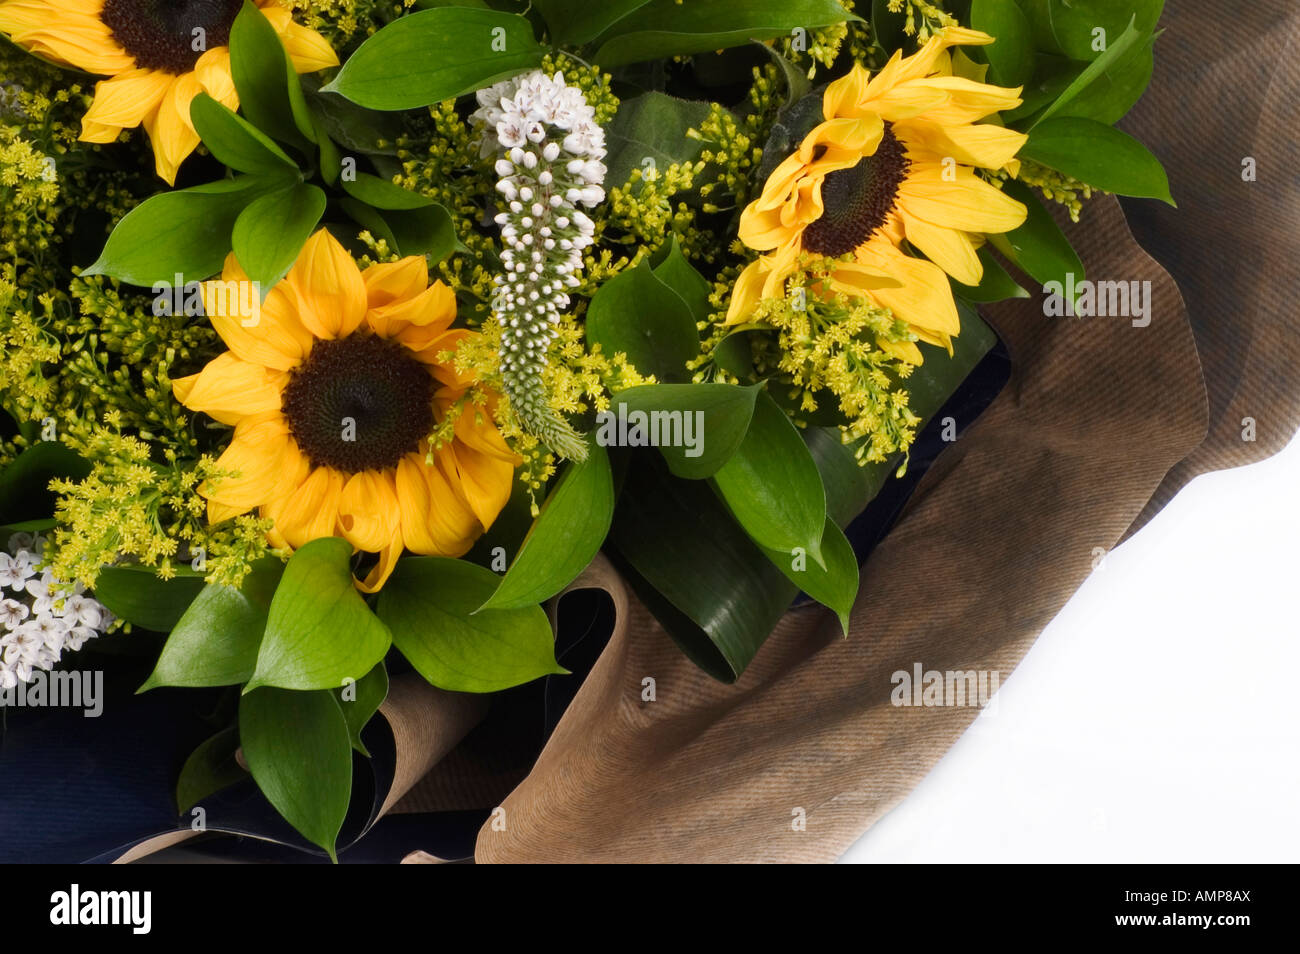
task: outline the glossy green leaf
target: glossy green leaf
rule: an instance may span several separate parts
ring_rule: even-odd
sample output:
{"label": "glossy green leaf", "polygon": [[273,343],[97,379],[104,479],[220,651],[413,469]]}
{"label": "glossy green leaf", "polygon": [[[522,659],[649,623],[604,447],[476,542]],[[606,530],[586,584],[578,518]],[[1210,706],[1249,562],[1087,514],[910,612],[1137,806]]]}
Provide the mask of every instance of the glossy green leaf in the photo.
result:
{"label": "glossy green leaf", "polygon": [[811,30],[859,18],[849,13],[834,0],[712,0],[706,3],[683,4],[672,0],[652,0],[631,14],[621,19],[599,39],[595,62],[605,68],[622,64],[673,56],[714,51],[758,40],[790,35],[794,28]]}
{"label": "glossy green leaf", "polygon": [[580,45],[592,40],[616,25],[618,21],[647,4],[650,0],[602,0],[598,3],[584,3],[571,0],[536,0],[535,5],[542,15],[550,29],[552,42],[558,45]]}
{"label": "glossy green leaf", "polygon": [[714,310],[710,300],[712,285],[687,259],[681,249],[676,233],[668,243],[664,245],[651,263],[654,275],[678,294],[686,304],[692,316],[697,323],[709,321]]}
{"label": "glossy green leaf", "polygon": [[570,462],[550,493],[505,575],[481,604],[483,609],[511,609],[537,605],[559,592],[581,573],[598,552],[608,532],[614,509],[614,489],[608,450],[597,441],[590,441],[587,460]]}
{"label": "glossy green leaf", "polygon": [[532,24],[523,17],[495,10],[447,7],[426,10],[396,19],[370,37],[350,56],[332,82],[322,89],[336,92],[361,105],[377,110],[397,110],[424,107],[477,90],[541,64],[543,51],[534,38]]}
{"label": "glossy green leaf", "polygon": [[231,247],[232,230],[241,212],[254,200],[285,185],[284,179],[258,176],[243,176],[192,188],[161,193],[136,206],[115,227],[98,261],[81,273],[85,275],[107,275],[137,286],[171,285],[179,274],[184,282],[202,280],[220,272]]}
{"label": "glossy green leaf", "polygon": [[296,86],[298,82],[278,33],[258,7],[249,0],[245,0],[243,7],[231,27],[229,45],[232,76],[244,115],[264,133],[281,140],[300,141],[298,125],[290,98],[290,83]]}
{"label": "glossy green leaf", "polygon": [[361,734],[387,697],[389,690],[389,680],[386,668],[382,662],[356,683],[346,685],[335,692],[348,727],[352,747],[362,755],[369,757],[369,753],[361,739]]}
{"label": "glossy green leaf", "polygon": [[1073,274],[1077,283],[1084,279],[1084,266],[1066,237],[1036,194],[1020,182],[1011,179],[1004,184],[1006,194],[1025,204],[1028,210],[1026,223],[1009,233],[989,236],[990,243],[1033,279],[1043,285],[1053,282],[1066,283],[1068,274]]}
{"label": "glossy green leaf", "polygon": [[[736,453],[749,428],[759,390],[757,386],[745,387],[717,383],[644,385],[619,392],[612,397],[609,416],[597,420],[597,439],[607,446],[621,445],[639,446],[626,438],[636,425],[644,438],[655,432],[660,435],[659,448],[671,472],[686,479],[703,479],[713,476]],[[628,433],[619,435],[620,419]],[[678,440],[666,440],[664,435],[671,435]],[[688,430],[692,440],[686,441]]]}
{"label": "glossy green leaf", "polygon": [[491,571],[465,561],[431,557],[411,557],[402,560],[379,595],[378,612],[392,630],[396,647],[430,683],[445,690],[482,693],[503,690],[546,675],[566,672],[555,660],[553,635],[544,611],[537,604],[515,609],[479,609],[497,587],[498,579]]}
{"label": "glossy green leaf", "polygon": [[[1149,37],[1131,23],[1127,29],[1078,75],[1069,84],[1046,110],[1037,117],[1035,124],[1048,120],[1079,100],[1088,98],[1094,84],[1098,84],[1129,56],[1132,50],[1140,46]],[[1110,92],[1103,85],[1101,92]]]}
{"label": "glossy green leaf", "polygon": [[856,555],[840,527],[828,515],[822,538],[822,551],[825,567],[809,560],[793,557],[789,552],[760,547],[771,563],[803,592],[836,613],[844,636],[848,634],[849,618],[859,587],[859,568]]}
{"label": "glossy green leaf", "polygon": [[205,586],[202,576],[181,573],[169,580],[160,579],[152,568],[135,565],[119,565],[100,570],[93,589],[94,596],[116,616],[139,627],[161,633],[171,632]]}
{"label": "glossy green leaf", "polygon": [[283,566],[277,558],[269,557],[257,562],[239,588],[212,583],[204,587],[176,623],[159,657],[156,667],[139,691],[161,686],[217,686],[242,684],[253,674],[273,595],[282,575]]}
{"label": "glossy green leaf", "polygon": [[758,395],[750,426],[738,449],[714,476],[717,489],[740,524],[760,546],[792,555],[801,550],[813,561],[822,564],[821,540],[827,513],[826,496],[819,472],[798,430],[777,404],[765,391]]}
{"label": "glossy green leaf", "polygon": [[987,248],[982,248],[977,252],[983,268],[983,275],[979,286],[967,286],[950,279],[955,294],[975,303],[992,303],[1012,299],[1029,297],[1029,293],[1015,281],[998,260]]}
{"label": "glossy green leaf", "polygon": [[285,820],[307,839],[325,850],[336,862],[335,844],[349,805],[352,785],[352,749],[347,722],[332,691],[301,692],[267,687],[243,695],[239,707],[239,735],[244,757],[260,790]]}
{"label": "glossy green leaf", "polygon": [[599,345],[606,355],[623,352],[640,373],[654,375],[660,382],[681,382],[689,380],[688,362],[699,355],[699,335],[689,305],[675,290],[655,275],[648,263],[643,260],[637,267],[625,270],[601,286],[592,298],[587,311],[586,333],[589,346]]}
{"label": "glossy green leaf", "polygon": [[354,178],[349,177],[342,180],[343,189],[351,196],[379,210],[407,210],[428,207],[436,204],[433,199],[416,192],[403,188],[388,180],[363,172],[357,172]]}
{"label": "glossy green leaf", "polygon": [[1031,24],[1038,48],[1047,52],[1058,53],[1078,61],[1094,61],[1116,45],[1116,41],[1131,22],[1140,34],[1150,35],[1155,28],[1164,5],[1164,0],[1017,0]]}
{"label": "glossy green leaf", "polygon": [[972,0],[969,26],[996,38],[994,43],[982,48],[990,67],[988,82],[1007,87],[1019,87],[1026,83],[1032,73],[1034,44],[1032,25],[1017,4],[1008,0]]}
{"label": "glossy green leaf", "polygon": [[239,746],[238,731],[232,727],[220,732],[201,743],[190,755],[182,767],[176,789],[176,800],[179,813],[185,814],[208,797],[248,778],[248,774],[238,763],[235,753]]}
{"label": "glossy green leaf", "polygon": [[612,185],[621,185],[628,182],[633,171],[640,168],[644,180],[659,174],[675,163],[682,163],[696,159],[703,149],[703,142],[687,135],[688,130],[699,127],[709,115],[708,102],[681,99],[656,91],[650,91],[623,101],[607,130],[606,182]]}
{"label": "glossy green leaf", "polygon": [[273,175],[298,173],[298,167],[274,141],[256,127],[202,91],[190,103],[190,116],[196,131],[215,158],[231,168],[245,173]]}
{"label": "glossy green leaf", "polygon": [[310,184],[299,183],[284,190],[266,195],[254,200],[239,215],[232,232],[232,247],[237,259],[250,280],[260,283],[263,296],[283,278],[293,265],[307,240],[315,230],[325,210],[327,199],[322,189]]}
{"label": "glossy green leaf", "polygon": [[632,461],[610,538],[631,584],[689,658],[715,678],[729,683],[744,671],[796,594],[796,587],[786,579],[740,527],[706,482],[673,478],[661,463],[649,455]]}
{"label": "glossy green leaf", "polygon": [[1094,74],[1086,88],[1053,112],[1054,117],[1076,116],[1095,120],[1111,126],[1127,115],[1149,86],[1153,74],[1155,37],[1148,37],[1133,44],[1119,54],[1107,60]]}
{"label": "glossy green leaf", "polygon": [[255,671],[244,692],[263,685],[300,690],[337,688],[368,673],[383,657],[391,642],[387,628],[371,611],[355,587],[350,569],[351,547],[341,538],[327,537],[310,541],[293,554],[272,600],[266,630],[259,651]]}
{"label": "glossy green leaf", "polygon": [[1034,161],[1101,190],[1127,196],[1159,199],[1174,206],[1166,173],[1159,161],[1142,143],[1122,131],[1089,119],[1073,117],[1059,117],[1037,124],[1030,132],[1028,140],[1019,153],[1020,157]]}

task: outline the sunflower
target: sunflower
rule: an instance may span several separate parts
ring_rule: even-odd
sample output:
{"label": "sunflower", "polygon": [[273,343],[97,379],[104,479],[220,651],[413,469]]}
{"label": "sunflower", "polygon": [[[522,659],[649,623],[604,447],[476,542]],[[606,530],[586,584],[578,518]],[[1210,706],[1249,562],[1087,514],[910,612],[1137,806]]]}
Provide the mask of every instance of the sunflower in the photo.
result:
{"label": "sunflower", "polygon": [[[1020,104],[1020,92],[953,75],[950,45],[993,43],[993,37],[967,29],[950,28],[932,37],[917,53],[905,58],[898,51],[873,79],[859,64],[824,90],[821,121],[770,175],[760,196],[743,211],[738,232],[745,245],[768,254],[747,266],[735,284],[725,324],[742,324],[760,299],[785,296],[785,283],[808,255],[839,259],[830,290],[871,298],[908,324],[918,339],[948,348],[960,325],[947,275],[968,286],[980,283],[983,269],[976,250],[986,234],[1007,232],[1024,223],[1027,208],[981,178],[975,169],[1015,169],[1014,157],[1027,138],[1022,133],[975,121]],[[882,341],[880,347],[915,365],[922,361],[915,343]],[[927,257],[922,259],[903,252],[904,241]]]}
{"label": "sunflower", "polygon": [[339,535],[359,550],[379,553],[379,562],[360,587],[370,593],[382,586],[404,548],[424,555],[461,556],[494,520],[510,495],[517,458],[496,429],[489,405],[463,403],[453,423],[454,438],[431,449],[429,435],[475,382],[441,358],[475,332],[450,328],[456,313],[454,293],[439,280],[430,285],[424,257],[411,257],[361,270],[340,244],[323,229],[309,240],[287,277],[271,289],[256,311],[230,307],[249,280],[231,254],[220,280],[204,284],[205,313],[229,349],[195,375],[173,381],[174,393],[184,405],[234,427],[233,440],[215,464],[222,476],[201,486],[211,523],[220,522],[255,508],[274,525],[268,540],[275,547],[299,547],[314,538]]}
{"label": "sunflower", "polygon": [[[154,147],[157,175],[173,185],[179,165],[200,143],[189,116],[190,102],[202,91],[233,110],[238,106],[227,46],[232,25],[244,0],[0,0],[0,30],[25,49],[67,66],[110,77],[97,83],[94,101],[83,119],[81,140],[98,143],[112,143],[123,129],[143,125]],[[294,22],[289,11],[274,0],[254,0],[282,39],[296,72],[304,73],[338,65],[337,57],[323,36]]]}

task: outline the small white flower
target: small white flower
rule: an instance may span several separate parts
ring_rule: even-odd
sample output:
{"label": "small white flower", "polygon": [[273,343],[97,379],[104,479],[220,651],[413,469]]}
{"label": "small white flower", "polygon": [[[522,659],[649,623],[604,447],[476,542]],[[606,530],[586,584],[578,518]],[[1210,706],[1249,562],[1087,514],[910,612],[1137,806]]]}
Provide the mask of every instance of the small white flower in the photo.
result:
{"label": "small white flower", "polygon": [[80,625],[98,629],[102,625],[103,617],[103,606],[93,599],[80,594],[74,594],[66,599],[64,604],[63,615],[70,625]]}
{"label": "small white flower", "polygon": [[25,550],[19,550],[17,555],[12,555],[8,553],[0,553],[0,587],[16,590],[22,590],[26,583],[34,574],[32,560],[25,558],[29,552]]}
{"label": "small white flower", "polygon": [[5,664],[0,663],[0,690],[8,690],[14,688],[17,684],[19,680],[13,670]]}
{"label": "small white flower", "polygon": [[35,540],[34,536],[25,532],[17,532],[9,536],[7,543],[7,548],[10,553],[15,555],[22,551],[27,551],[32,548]]}
{"label": "small white flower", "polygon": [[28,617],[30,611],[26,604],[7,598],[0,602],[0,623],[8,630],[14,629]]}

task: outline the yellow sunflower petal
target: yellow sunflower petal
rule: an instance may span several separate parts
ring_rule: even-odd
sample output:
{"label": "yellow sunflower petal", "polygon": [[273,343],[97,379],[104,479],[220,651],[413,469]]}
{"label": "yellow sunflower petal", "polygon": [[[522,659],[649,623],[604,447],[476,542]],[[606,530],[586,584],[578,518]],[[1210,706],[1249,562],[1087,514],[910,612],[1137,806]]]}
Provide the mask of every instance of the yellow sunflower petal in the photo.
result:
{"label": "yellow sunflower petal", "polygon": [[366,287],[368,304],[372,309],[413,298],[428,288],[428,272],[426,260],[423,256],[409,256],[396,262],[371,265],[361,273]]}
{"label": "yellow sunflower petal", "polygon": [[911,216],[904,216],[907,239],[928,258],[956,280],[968,286],[978,285],[982,277],[982,265],[971,241],[965,232],[935,225]]}
{"label": "yellow sunflower petal", "polygon": [[107,139],[96,138],[89,141],[113,141],[121,128],[133,128],[141,124],[150,113],[157,109],[163,97],[169,90],[173,78],[156,70],[134,69],[96,84],[94,101],[83,117],[83,139],[88,139],[87,130],[93,135],[109,128],[113,129],[112,137]]}
{"label": "yellow sunflower petal", "polygon": [[332,339],[345,337],[353,332],[363,321],[367,308],[367,289],[356,263],[339,242],[323,228],[308,239],[287,278],[296,293],[299,318],[307,329],[319,338]]}
{"label": "yellow sunflower petal", "polygon": [[312,72],[339,65],[338,57],[327,41],[318,33],[293,21],[289,9],[277,5],[276,0],[257,0],[263,13],[279,33],[296,71],[300,73]]}
{"label": "yellow sunflower petal", "polygon": [[512,468],[522,462],[518,455],[512,451],[502,436],[485,408],[477,406],[467,408],[463,414],[455,421],[454,430],[457,441],[481,454],[509,463]]}
{"label": "yellow sunflower petal", "polygon": [[287,423],[277,412],[243,419],[236,427],[231,443],[217,460],[215,468],[230,475],[205,482],[201,492],[209,500],[209,521],[217,522],[248,511],[275,498],[283,482],[290,478],[283,465],[290,442]]}
{"label": "yellow sunflower petal", "polygon": [[211,361],[198,374],[174,380],[173,391],[179,401],[192,410],[205,413],[223,423],[234,425],[245,417],[280,410],[281,392],[288,378],[287,374],[270,372],[263,366],[247,362],[230,352],[224,352]]}
{"label": "yellow sunflower petal", "polygon": [[[297,548],[314,539],[336,535],[340,499],[345,481],[344,474],[329,467],[316,467],[309,470],[302,482],[288,493],[270,502],[263,510],[263,515],[273,521],[277,531],[282,534],[291,547]],[[299,458],[303,456],[293,448]]]}
{"label": "yellow sunflower petal", "polygon": [[202,89],[193,72],[175,78],[161,100],[156,112],[145,118],[144,125],[153,146],[157,174],[170,185],[174,183],[179,166],[197,147],[200,140],[190,121],[189,108],[193,99]]}
{"label": "yellow sunflower petal", "polygon": [[416,553],[424,555],[434,555],[440,552],[431,530],[433,510],[434,506],[429,483],[424,471],[431,469],[425,460],[425,452],[407,454],[398,464],[395,476],[395,486],[399,512],[401,536],[407,548]]}
{"label": "yellow sunflower petal", "polygon": [[194,72],[203,90],[227,108],[234,110],[238,108],[239,98],[233,80],[229,48],[224,46],[208,50],[200,56],[195,64]]}
{"label": "yellow sunflower petal", "polygon": [[[385,337],[393,337],[407,330],[422,332],[412,340],[426,342],[448,328],[456,317],[455,293],[438,280],[415,297],[399,300],[383,306],[371,308],[366,315],[366,322],[376,334]],[[415,343],[408,343],[409,347],[418,348],[423,346]]]}
{"label": "yellow sunflower petal", "polygon": [[1028,211],[1024,205],[982,179],[967,167],[943,169],[939,164],[917,163],[899,188],[898,206],[908,215],[933,224],[969,232],[1004,233],[1019,227],[1025,220]]}
{"label": "yellow sunflower petal", "polygon": [[907,256],[886,241],[873,240],[857,250],[856,257],[859,262],[872,266],[898,278],[902,284],[895,288],[876,288],[869,293],[877,302],[892,311],[896,317],[918,330],[951,335],[960,332],[960,321],[946,273],[938,266],[928,261]]}
{"label": "yellow sunflower petal", "polygon": [[870,78],[869,72],[859,64],[855,63],[848,74],[830,83],[823,95],[823,117],[828,120],[836,117],[853,115],[860,100],[864,97]]}
{"label": "yellow sunflower petal", "polygon": [[379,560],[363,580],[355,581],[357,588],[365,593],[374,593],[381,589],[395,568],[397,561],[404,549],[401,541],[397,540],[379,550]]}
{"label": "yellow sunflower petal", "polygon": [[398,502],[396,492],[394,470],[380,472],[362,471],[351,475],[344,485],[339,499],[338,526],[341,536],[358,549],[376,552],[400,539]]}
{"label": "yellow sunflower petal", "polygon": [[298,317],[296,302],[283,283],[271,289],[255,314],[245,314],[244,304],[253,301],[256,292],[233,252],[228,255],[221,279],[204,283],[203,290],[206,316],[227,346],[241,359],[275,370],[285,371],[299,364],[311,350],[313,338]]}
{"label": "yellow sunflower petal", "polygon": [[113,40],[111,33],[99,18],[102,2],[90,3],[85,0],[69,0],[56,5],[45,0],[8,0],[0,4],[0,30],[25,49],[58,62],[101,75],[115,75],[135,68],[134,59]]}
{"label": "yellow sunflower petal", "polygon": [[923,119],[901,121],[895,125],[895,132],[913,155],[923,151],[932,159],[950,158],[958,163],[992,169],[999,169],[1012,161],[1027,139],[1025,134],[991,124],[965,125],[946,125]]}
{"label": "yellow sunflower petal", "polygon": [[461,487],[471,508],[484,529],[489,529],[510,497],[514,471],[513,463],[475,450],[459,442],[454,442],[449,448],[453,455]]}

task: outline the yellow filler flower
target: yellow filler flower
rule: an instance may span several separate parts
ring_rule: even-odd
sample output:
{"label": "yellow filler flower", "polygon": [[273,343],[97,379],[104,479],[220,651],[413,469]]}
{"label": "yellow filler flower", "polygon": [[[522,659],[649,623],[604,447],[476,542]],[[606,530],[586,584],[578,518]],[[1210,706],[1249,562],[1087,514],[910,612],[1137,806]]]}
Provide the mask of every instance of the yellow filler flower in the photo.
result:
{"label": "yellow filler flower", "polygon": [[320,536],[340,536],[359,550],[379,553],[379,563],[359,587],[370,593],[381,587],[404,549],[425,555],[460,556],[491,525],[510,495],[516,458],[493,423],[490,406],[467,406],[454,421],[454,438],[433,449],[432,465],[428,436],[475,381],[440,358],[476,333],[450,327],[456,314],[455,294],[439,280],[430,285],[424,257],[412,257],[360,270],[346,250],[323,229],[308,241],[287,277],[270,290],[256,313],[240,316],[229,304],[248,280],[232,253],[219,280],[204,284],[206,313],[228,348],[197,374],[172,382],[180,402],[234,427],[233,440],[215,465],[224,476],[201,486],[213,524],[257,508],[272,521],[271,545],[298,547]]}
{"label": "yellow filler flower", "polygon": [[[144,127],[153,145],[158,176],[173,185],[179,166],[201,141],[190,120],[190,102],[202,91],[233,110],[238,107],[228,48],[230,30],[244,0],[0,0],[0,30],[25,49],[63,65],[111,77],[96,84],[95,99],[83,119],[82,141],[112,143],[124,128]],[[290,11],[273,0],[254,0],[281,38],[297,73],[306,73],[337,65],[339,60],[323,36],[292,21]]]}
{"label": "yellow filler flower", "polygon": [[[981,178],[974,169],[1015,168],[1014,157],[1027,138],[1019,132],[975,121],[1020,104],[1020,89],[1001,88],[954,75],[948,46],[993,43],[985,33],[950,27],[933,37],[913,56],[895,55],[873,79],[861,65],[827,87],[822,104],[824,119],[770,175],[760,196],[743,211],[738,234],[748,247],[769,253],[748,266],[736,281],[725,323],[744,323],[760,299],[784,297],[786,279],[799,269],[802,256],[853,257],[835,267],[833,290],[861,297],[866,295],[908,324],[918,339],[951,349],[951,336],[959,332],[959,321],[947,275],[968,286],[980,283],[983,269],[976,251],[987,233],[1005,233],[1024,223],[1027,208]],[[903,360],[920,365],[922,356],[915,344],[880,340],[881,347]],[[910,256],[902,250],[904,240],[930,260]]]}

